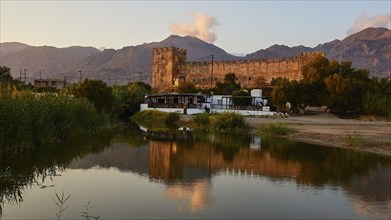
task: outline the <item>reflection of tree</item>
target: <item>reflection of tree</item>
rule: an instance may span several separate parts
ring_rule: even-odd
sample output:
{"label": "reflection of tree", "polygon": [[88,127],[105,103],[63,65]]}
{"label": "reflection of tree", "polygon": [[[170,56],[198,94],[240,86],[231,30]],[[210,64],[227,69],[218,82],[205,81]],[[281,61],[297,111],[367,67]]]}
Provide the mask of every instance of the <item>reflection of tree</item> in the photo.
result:
{"label": "reflection of tree", "polygon": [[37,146],[35,150],[22,152],[18,154],[10,153],[0,153],[0,205],[5,202],[13,204],[23,202],[23,194],[26,188],[27,187],[35,184],[43,188],[48,186],[43,185],[46,179],[54,177],[64,170],[69,163],[76,157],[82,157],[91,153],[97,153],[106,147],[110,145],[110,139],[102,137],[87,138],[83,137],[82,138],[69,140],[67,143],[63,143],[61,147],[57,145],[53,145]]}

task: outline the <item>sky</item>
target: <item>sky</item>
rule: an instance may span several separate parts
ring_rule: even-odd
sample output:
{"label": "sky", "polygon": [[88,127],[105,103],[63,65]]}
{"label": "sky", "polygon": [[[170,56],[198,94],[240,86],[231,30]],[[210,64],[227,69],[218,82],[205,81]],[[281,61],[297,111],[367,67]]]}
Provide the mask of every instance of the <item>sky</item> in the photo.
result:
{"label": "sky", "polygon": [[265,49],[275,44],[294,46],[302,45],[311,47],[337,39],[342,39],[367,27],[383,27],[390,28],[391,1],[352,1],[329,0],[325,1],[215,1],[107,1],[83,1],[67,0],[59,1],[55,0],[37,1],[0,0],[1,12],[0,19],[0,42],[19,42],[34,46],[40,46],[45,45],[58,47],[79,46],[92,46],[99,49],[110,48],[119,49],[126,46],[135,46],[140,44],[161,41],[173,34],[182,36],[189,35],[197,37],[236,55],[251,53],[261,49]]}

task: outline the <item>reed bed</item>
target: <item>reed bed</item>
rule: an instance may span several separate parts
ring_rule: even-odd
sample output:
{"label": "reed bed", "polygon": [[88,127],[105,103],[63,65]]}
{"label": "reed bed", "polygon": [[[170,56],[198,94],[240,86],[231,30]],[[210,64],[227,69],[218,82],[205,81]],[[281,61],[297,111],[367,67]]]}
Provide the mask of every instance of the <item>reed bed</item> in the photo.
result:
{"label": "reed bed", "polygon": [[86,100],[63,95],[49,94],[38,95],[28,91],[18,91],[15,87],[11,88],[9,86],[5,88],[0,88],[0,150],[5,150],[9,148],[17,151],[32,148],[38,144],[47,143],[51,143],[61,141],[73,135],[80,134],[92,134],[98,132],[108,124],[108,117],[97,112],[92,104]]}

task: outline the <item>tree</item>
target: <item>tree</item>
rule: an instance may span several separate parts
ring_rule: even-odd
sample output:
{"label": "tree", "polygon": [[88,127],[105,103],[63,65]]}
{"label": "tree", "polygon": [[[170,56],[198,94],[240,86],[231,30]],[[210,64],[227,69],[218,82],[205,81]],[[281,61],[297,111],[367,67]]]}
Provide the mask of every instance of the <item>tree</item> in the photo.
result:
{"label": "tree", "polygon": [[101,80],[97,80],[85,79],[82,83],[76,84],[67,88],[68,92],[78,97],[83,97],[90,101],[95,107],[98,111],[102,112],[111,113],[113,109],[114,105],[114,97],[112,93],[112,88],[107,86],[107,84]]}
{"label": "tree", "polygon": [[216,86],[214,89],[216,94],[229,95],[230,95],[235,91],[240,90],[241,86],[240,87],[240,83],[236,83],[237,78],[236,77],[235,73],[230,72],[232,73],[227,73],[224,77],[224,82],[218,82],[217,81]]}
{"label": "tree", "polygon": [[175,92],[182,93],[197,93],[198,91],[198,90],[193,83],[186,81],[182,83],[181,82],[178,86],[177,85],[174,89]]}
{"label": "tree", "polygon": [[135,82],[137,83],[132,83],[122,86],[113,86],[113,95],[115,99],[115,109],[114,113],[120,118],[126,120],[132,115],[138,111],[143,98],[145,94],[151,92],[151,86],[147,84],[143,83]]}
{"label": "tree", "polygon": [[10,68],[5,66],[0,66],[0,82],[3,83],[13,83],[14,80],[13,77],[12,77],[10,72],[11,72]]}

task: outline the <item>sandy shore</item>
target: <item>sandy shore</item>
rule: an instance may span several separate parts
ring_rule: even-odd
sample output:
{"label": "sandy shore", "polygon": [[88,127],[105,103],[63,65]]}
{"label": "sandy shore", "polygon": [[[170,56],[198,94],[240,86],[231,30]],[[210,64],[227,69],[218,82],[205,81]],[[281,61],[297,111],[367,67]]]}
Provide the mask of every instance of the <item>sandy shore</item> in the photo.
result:
{"label": "sandy shore", "polygon": [[[335,147],[346,148],[375,153],[391,157],[391,123],[383,119],[371,120],[372,121],[355,119],[342,119],[332,114],[323,112],[313,112],[313,115],[291,116],[287,118],[272,118],[250,117],[245,118],[254,132],[264,124],[276,123],[277,122],[283,123],[294,129],[296,132],[288,136],[287,138],[297,141]],[[361,146],[350,146],[346,140],[347,135],[357,135],[360,139],[364,140],[364,144]],[[187,124],[191,119],[191,116],[187,115],[182,115],[181,120]]]}
{"label": "sandy shore", "polygon": [[[348,148],[357,150],[371,152],[384,155],[391,156],[391,123],[384,120],[367,121],[356,119],[342,119],[329,113],[321,113],[317,112],[312,115],[297,116],[293,116],[286,118],[264,118],[250,117],[246,118],[251,127],[255,129],[262,126],[262,124],[276,123],[277,122],[283,123],[296,130],[295,134],[290,135],[288,138],[299,141],[336,147]],[[364,142],[363,146],[350,146],[346,140],[346,136],[353,134],[359,136]]]}

